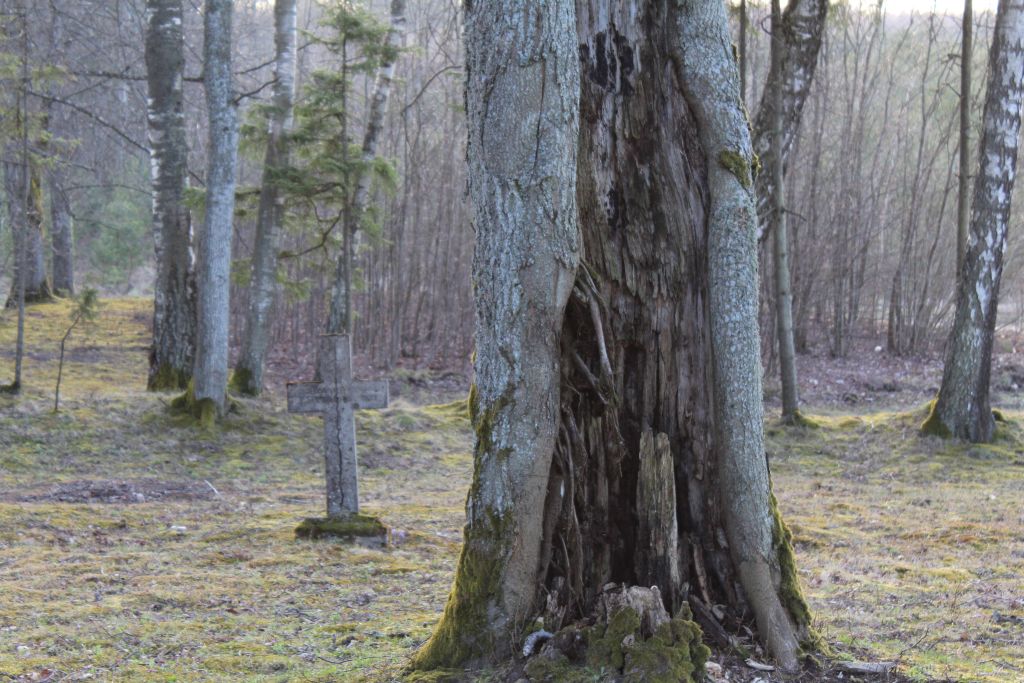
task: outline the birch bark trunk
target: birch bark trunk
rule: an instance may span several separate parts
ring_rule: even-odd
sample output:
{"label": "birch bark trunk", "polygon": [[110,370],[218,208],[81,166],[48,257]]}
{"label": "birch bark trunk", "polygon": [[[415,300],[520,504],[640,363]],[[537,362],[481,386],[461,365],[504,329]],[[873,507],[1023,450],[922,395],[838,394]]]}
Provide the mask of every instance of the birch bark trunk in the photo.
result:
{"label": "birch bark trunk", "polygon": [[1000,0],[989,58],[989,76],[983,118],[979,168],[974,187],[970,229],[958,292],[955,319],[948,343],[942,383],[931,413],[923,426],[924,432],[981,442],[991,441],[994,434],[994,421],[990,404],[990,373],[1000,286],[1016,169],[1024,79],[1024,0]]}
{"label": "birch bark trunk", "polygon": [[[803,110],[817,66],[829,5],[828,0],[790,0],[782,16],[780,32],[772,31],[780,41],[781,63],[777,71],[770,71],[753,125],[754,135],[753,146],[763,169],[771,169],[777,150],[781,149],[783,170],[788,162],[789,153],[798,133]],[[763,172],[756,175],[755,187],[759,220],[758,240],[764,239],[770,226],[774,178],[772,172]],[[774,132],[778,92],[781,90],[782,142],[776,141]]]}
{"label": "birch bark trunk", "polygon": [[148,390],[184,389],[192,376],[195,349],[196,317],[195,280],[191,217],[182,202],[187,183],[187,148],[184,123],[183,98],[184,43],[182,25],[183,13],[181,0],[147,0],[145,52],[148,92],[147,118],[151,165],[153,231],[156,271],[154,295],[153,339],[149,359]]}
{"label": "birch bark trunk", "polygon": [[297,33],[296,28],[296,0],[275,0],[275,82],[273,88],[273,109],[269,124],[269,133],[265,155],[252,263],[250,303],[239,358],[232,381],[233,389],[245,394],[256,395],[262,392],[264,384],[263,375],[276,290],[278,245],[285,209],[284,201],[274,177],[274,172],[287,165],[289,157],[289,135],[292,128],[294,107]]}
{"label": "birch bark trunk", "polygon": [[228,349],[231,248],[235,193],[235,177],[238,129],[232,82],[232,0],[206,0],[204,21],[204,81],[209,122],[208,160],[204,230],[199,243],[197,342],[193,378],[193,395],[196,413],[204,420],[224,414],[228,373]]}

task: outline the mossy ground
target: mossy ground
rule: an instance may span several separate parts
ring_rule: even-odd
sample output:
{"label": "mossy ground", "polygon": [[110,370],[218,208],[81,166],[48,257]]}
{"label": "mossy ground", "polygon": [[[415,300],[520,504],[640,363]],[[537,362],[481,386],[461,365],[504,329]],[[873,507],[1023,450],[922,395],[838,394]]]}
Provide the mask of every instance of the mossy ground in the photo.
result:
{"label": "mossy ground", "polygon": [[[330,541],[313,543],[294,539],[295,525],[324,509],[320,419],[287,414],[279,394],[242,402],[242,410],[206,431],[166,410],[171,395],[146,392],[149,301],[107,300],[94,328],[77,331],[68,344],[61,414],[51,413],[58,347],[71,305],[63,302],[28,308],[24,396],[0,398],[0,674],[18,677],[49,669],[67,677],[133,681],[387,681],[399,679],[410,655],[428,638],[446,603],[462,538],[465,495],[471,480],[472,433],[464,401],[428,408],[398,401],[392,409],[359,413],[362,509],[392,527],[392,547],[375,549]],[[837,651],[856,650],[861,658],[900,659],[903,672],[922,681],[940,679],[1004,682],[1024,679],[1024,510],[1024,442],[1020,413],[1008,412],[993,445],[973,446],[918,436],[924,409],[906,413],[809,415],[817,428],[768,426],[772,475],[779,506],[794,536],[797,566],[818,633]],[[10,380],[15,320],[9,312],[0,319],[0,383]],[[139,482],[140,502],[115,501],[93,494],[109,482]]]}

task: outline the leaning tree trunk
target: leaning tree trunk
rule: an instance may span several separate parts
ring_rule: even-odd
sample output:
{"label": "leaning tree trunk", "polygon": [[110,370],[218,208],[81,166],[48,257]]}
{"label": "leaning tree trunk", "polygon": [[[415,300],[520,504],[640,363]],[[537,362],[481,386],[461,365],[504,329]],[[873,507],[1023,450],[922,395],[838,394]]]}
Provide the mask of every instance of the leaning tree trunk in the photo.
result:
{"label": "leaning tree trunk", "polygon": [[63,184],[63,175],[56,170],[50,173],[50,185],[52,257],[52,275],[54,291],[63,295],[71,295],[75,294],[74,275],[74,252],[73,221],[69,198]]}
{"label": "leaning tree trunk", "polygon": [[982,442],[991,441],[994,431],[994,421],[990,406],[990,372],[1000,285],[1016,168],[1024,79],[1024,0],[1000,0],[989,58],[989,79],[984,110],[979,169],[975,182],[970,232],[958,289],[956,313],[949,341],[941,388],[931,413],[923,426],[924,432]]}
{"label": "leaning tree trunk", "polygon": [[[778,69],[770,72],[753,125],[754,136],[753,146],[762,166],[770,170],[777,151],[781,146],[783,169],[787,164],[790,151],[799,131],[802,112],[816,69],[828,12],[829,0],[790,0],[782,16],[780,34],[773,38],[773,47],[779,39],[781,50],[781,63]],[[765,172],[756,175],[755,190],[759,219],[759,240],[766,237],[772,215],[773,173]],[[781,142],[777,141],[774,132],[778,94],[781,90],[782,128]]]}
{"label": "leaning tree trunk", "polygon": [[152,214],[156,272],[154,287],[153,339],[150,353],[147,386],[150,390],[183,389],[192,377],[195,346],[196,320],[195,281],[191,218],[182,200],[187,184],[187,147],[184,123],[183,103],[184,47],[182,26],[183,14],[181,0],[146,0],[147,23],[145,53],[149,104],[147,116],[152,175]]}
{"label": "leaning tree trunk", "polygon": [[196,415],[204,420],[224,414],[228,373],[228,351],[231,248],[235,192],[235,175],[238,129],[232,82],[231,30],[233,9],[232,0],[206,0],[204,23],[204,81],[209,122],[208,160],[204,230],[199,243],[197,338],[193,379],[193,394]]}
{"label": "leaning tree trunk", "polygon": [[[456,581],[443,618],[413,666],[429,668],[507,655],[523,628],[543,611],[547,628],[593,614],[608,582],[658,586],[669,611],[689,602],[700,621],[725,638],[710,605],[727,605],[726,628],[756,626],[773,655],[788,669],[796,665],[797,640],[811,636],[786,531],[773,504],[763,447],[751,139],[739,97],[738,70],[731,54],[724,3],[587,0],[573,8],[552,2],[473,3],[466,16],[470,179],[476,213],[477,383],[471,399],[476,441],[474,482],[467,502],[468,521]],[[576,77],[575,54],[579,60],[579,156],[574,170]],[[668,456],[675,486],[654,486]],[[581,265],[575,266],[577,229],[581,238]],[[576,186],[576,206],[564,190]]]}
{"label": "leaning tree trunk", "polygon": [[387,51],[378,69],[362,144],[362,169],[358,175],[353,201],[346,211],[344,246],[336,267],[327,327],[327,332],[352,332],[352,294],[354,246],[363,222],[363,215],[368,207],[372,177],[370,167],[376,155],[394,75],[395,65],[404,36],[406,0],[391,0],[391,26],[386,38]]}
{"label": "leaning tree trunk", "polygon": [[296,44],[296,0],[275,0],[275,40],[276,52],[273,106],[265,155],[252,263],[252,278],[250,290],[250,304],[241,349],[232,384],[235,389],[245,394],[258,395],[263,389],[263,376],[277,277],[277,255],[279,236],[284,216],[284,200],[274,174],[287,165],[289,156],[288,136],[292,127],[295,90]]}

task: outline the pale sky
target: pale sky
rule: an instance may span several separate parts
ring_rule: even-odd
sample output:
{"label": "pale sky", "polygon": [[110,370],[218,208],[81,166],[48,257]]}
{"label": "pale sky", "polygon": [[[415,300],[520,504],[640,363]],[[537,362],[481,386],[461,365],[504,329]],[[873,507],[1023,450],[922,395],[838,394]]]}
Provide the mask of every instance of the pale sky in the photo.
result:
{"label": "pale sky", "polygon": [[[934,10],[959,16],[963,14],[964,0],[884,0],[884,6],[888,12],[928,12]],[[995,10],[998,0],[973,0],[973,9],[975,13]],[[861,5],[872,6],[876,3],[872,0],[859,0]]]}

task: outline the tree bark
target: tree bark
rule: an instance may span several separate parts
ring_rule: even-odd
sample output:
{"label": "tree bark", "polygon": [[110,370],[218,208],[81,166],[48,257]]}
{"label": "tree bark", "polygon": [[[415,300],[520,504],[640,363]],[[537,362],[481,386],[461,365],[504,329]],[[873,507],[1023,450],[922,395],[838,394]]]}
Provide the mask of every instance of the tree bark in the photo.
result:
{"label": "tree bark", "polygon": [[50,193],[52,256],[52,274],[54,291],[63,295],[71,295],[75,294],[74,271],[74,251],[73,220],[69,198],[64,188],[61,173],[53,170],[50,174]]}
{"label": "tree bark", "polygon": [[[799,414],[796,358],[793,325],[791,276],[790,272],[787,218],[784,203],[784,168],[783,155],[776,149],[769,155],[771,180],[770,186],[772,207],[774,284],[776,323],[782,396],[782,420],[790,424],[796,421]],[[784,121],[785,99],[782,86],[784,37],[780,0],[772,0],[772,30],[770,79],[776,86],[772,91],[772,142],[781,142],[784,138]]]}
{"label": "tree bark", "polygon": [[[18,304],[18,283],[24,284],[24,302],[35,303],[53,301],[53,294],[47,274],[44,245],[46,241],[43,220],[43,204],[40,174],[37,163],[29,157],[27,184],[23,169],[19,169],[12,177],[13,185],[9,183],[7,194],[12,205],[17,204],[25,207],[16,213],[21,222],[14,228],[21,231],[22,257],[15,260],[12,288],[6,303],[6,308],[15,308]],[[13,222],[14,214],[9,212]],[[19,279],[24,272],[24,280]]]}
{"label": "tree bark", "polygon": [[196,318],[195,279],[191,218],[182,200],[187,184],[187,148],[185,135],[182,88],[184,67],[183,16],[181,0],[147,0],[146,9],[147,22],[145,56],[149,102],[147,116],[152,178],[152,211],[156,274],[154,285],[153,341],[149,359],[148,390],[184,389],[192,376],[195,348]]}
{"label": "tree bark", "polygon": [[273,174],[288,164],[289,144],[288,137],[292,127],[295,89],[296,47],[297,42],[296,21],[296,0],[275,0],[275,79],[267,145],[265,154],[254,247],[250,293],[250,305],[246,321],[239,358],[232,384],[235,389],[245,394],[256,395],[262,392],[264,367],[277,282],[277,257],[279,236],[284,216],[284,199]]}
{"label": "tree bark", "polygon": [[381,63],[378,69],[362,144],[363,169],[358,176],[352,205],[346,209],[344,247],[336,267],[327,327],[328,333],[350,332],[352,328],[352,274],[356,240],[362,226],[364,214],[368,206],[372,176],[369,167],[375,159],[394,76],[395,65],[404,35],[406,0],[390,0],[391,26],[386,39],[390,53]]}
{"label": "tree bark", "polygon": [[430,668],[508,654],[515,639],[534,611],[543,565],[541,540],[549,475],[559,429],[560,330],[580,255],[575,191],[579,111],[579,66],[573,6],[560,0],[510,0],[502,3],[473,3],[465,8],[469,183],[475,211],[476,245],[473,267],[476,297],[476,383],[470,402],[477,437],[473,483],[467,501],[467,526],[455,587],[434,637],[416,657],[416,666]]}
{"label": "tree bark", "polygon": [[[596,613],[605,584],[650,582],[654,567],[664,604],[726,604],[732,626],[754,625],[781,666],[794,668],[798,638],[809,637],[807,608],[800,594],[787,533],[773,505],[763,447],[751,139],[739,96],[739,73],[730,46],[725,3],[580,0],[574,12],[562,2],[473,3],[466,12],[470,182],[476,213],[477,385],[470,399],[477,439],[463,553],[445,615],[413,664],[424,669],[504,656],[546,603],[548,612],[576,620]],[[643,484],[643,434],[657,434],[657,451],[671,455],[676,505],[646,504],[662,497]],[[654,528],[670,539],[674,521],[678,542],[648,543]],[[579,91],[579,146],[573,101]],[[582,259],[576,267],[576,234]]]}
{"label": "tree bark", "polygon": [[979,169],[975,182],[970,231],[958,293],[955,318],[948,344],[942,384],[931,413],[923,426],[924,432],[982,442],[990,441],[994,434],[994,421],[990,405],[990,374],[999,292],[1016,169],[1024,79],[1024,0],[1000,0],[989,58],[989,78],[984,110]]}
{"label": "tree bark", "polygon": [[208,160],[204,228],[199,244],[197,341],[193,379],[194,399],[197,413],[205,420],[212,413],[217,416],[224,415],[228,372],[228,351],[231,248],[235,192],[235,175],[238,133],[236,108],[232,86],[232,0],[206,0],[204,22],[204,81],[209,122]]}

